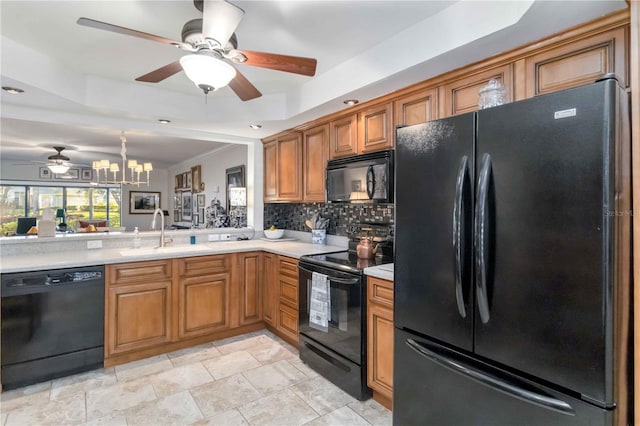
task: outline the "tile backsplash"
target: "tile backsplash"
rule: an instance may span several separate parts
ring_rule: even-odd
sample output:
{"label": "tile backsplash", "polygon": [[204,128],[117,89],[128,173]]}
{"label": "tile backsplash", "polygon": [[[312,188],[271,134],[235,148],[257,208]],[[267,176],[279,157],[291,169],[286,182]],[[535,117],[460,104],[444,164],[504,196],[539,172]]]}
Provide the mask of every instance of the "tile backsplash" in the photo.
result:
{"label": "tile backsplash", "polygon": [[337,203],[314,203],[290,204],[264,204],[264,224],[265,230],[273,224],[278,228],[297,231],[309,231],[304,221],[311,218],[317,211],[323,218],[330,218],[327,234],[345,236],[350,225],[366,221],[386,222],[393,223],[394,219],[394,204],[359,204]]}

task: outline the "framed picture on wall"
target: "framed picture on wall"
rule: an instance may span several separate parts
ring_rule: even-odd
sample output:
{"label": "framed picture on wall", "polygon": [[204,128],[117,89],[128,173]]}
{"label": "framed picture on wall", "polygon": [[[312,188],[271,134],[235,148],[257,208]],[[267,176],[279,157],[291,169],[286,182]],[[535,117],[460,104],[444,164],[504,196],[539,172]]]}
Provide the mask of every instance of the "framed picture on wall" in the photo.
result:
{"label": "framed picture on wall", "polygon": [[93,176],[93,170],[89,168],[85,168],[81,169],[81,179],[84,180],[92,180]]}
{"label": "framed picture on wall", "polygon": [[160,202],[161,192],[154,192],[130,191],[129,214],[152,214],[156,208],[160,208]]}
{"label": "framed picture on wall", "polygon": [[205,194],[198,194],[197,197],[197,204],[196,204],[198,208],[201,208],[205,207]]}
{"label": "framed picture on wall", "polygon": [[179,210],[174,210],[174,217],[173,221],[176,222],[181,222],[181,211]]}
{"label": "framed picture on wall", "polygon": [[182,195],[182,221],[191,221],[192,219],[192,196],[191,192],[183,192]]}
{"label": "framed picture on wall", "polygon": [[229,188],[240,187],[245,187],[245,166],[243,165],[238,166],[226,169],[226,184],[225,188],[226,204],[226,211],[229,212],[230,205],[229,194]]}
{"label": "framed picture on wall", "polygon": [[205,208],[199,208],[198,213],[200,223],[205,223]]}
{"label": "framed picture on wall", "polygon": [[56,174],[54,175],[55,179],[70,180],[78,180],[79,178],[79,169],[68,169],[67,172],[60,174]]}
{"label": "framed picture on wall", "polygon": [[191,191],[192,193],[196,193],[201,191],[202,176],[201,175],[201,165],[198,165],[191,168],[192,182],[191,187]]}
{"label": "framed picture on wall", "polygon": [[180,190],[181,191],[183,187],[183,175],[181,174],[179,174],[175,176],[175,189],[176,191]]}
{"label": "framed picture on wall", "polygon": [[52,174],[51,170],[47,167],[40,167],[39,170],[39,178],[42,179],[51,179],[52,175]]}

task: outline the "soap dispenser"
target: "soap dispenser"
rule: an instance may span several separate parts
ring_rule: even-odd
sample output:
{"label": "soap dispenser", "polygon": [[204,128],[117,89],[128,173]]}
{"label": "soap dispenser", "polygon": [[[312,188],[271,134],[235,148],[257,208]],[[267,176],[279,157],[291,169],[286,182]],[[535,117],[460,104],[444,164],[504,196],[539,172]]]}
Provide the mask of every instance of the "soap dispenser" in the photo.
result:
{"label": "soap dispenser", "polygon": [[136,228],[135,226],[134,231],[133,248],[140,248],[141,246],[141,239],[139,235],[139,231],[137,226]]}

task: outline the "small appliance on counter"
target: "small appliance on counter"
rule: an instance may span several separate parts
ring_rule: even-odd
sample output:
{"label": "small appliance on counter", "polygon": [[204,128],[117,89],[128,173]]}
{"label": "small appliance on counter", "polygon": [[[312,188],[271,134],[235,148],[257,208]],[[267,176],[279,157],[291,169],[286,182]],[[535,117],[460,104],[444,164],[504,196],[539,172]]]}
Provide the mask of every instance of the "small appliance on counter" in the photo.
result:
{"label": "small appliance on counter", "polygon": [[[349,250],[325,254],[301,256],[299,263],[299,350],[301,360],[313,369],[352,396],[360,400],[365,400],[371,397],[371,391],[366,384],[366,332],[367,328],[366,295],[366,280],[363,272],[364,268],[393,262],[393,225],[386,223],[370,223],[353,224],[349,229]],[[375,255],[371,258],[358,258],[356,251],[361,237],[365,237],[378,246]]]}

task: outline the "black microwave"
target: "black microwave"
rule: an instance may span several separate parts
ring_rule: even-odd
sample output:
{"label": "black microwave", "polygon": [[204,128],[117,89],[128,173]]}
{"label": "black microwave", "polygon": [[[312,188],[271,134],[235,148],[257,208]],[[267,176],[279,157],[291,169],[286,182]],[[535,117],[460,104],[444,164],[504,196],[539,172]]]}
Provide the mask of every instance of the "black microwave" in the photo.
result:
{"label": "black microwave", "polygon": [[327,202],[368,202],[393,203],[394,154],[393,150],[388,150],[328,161],[326,177]]}

